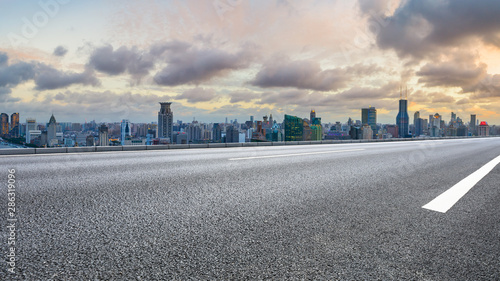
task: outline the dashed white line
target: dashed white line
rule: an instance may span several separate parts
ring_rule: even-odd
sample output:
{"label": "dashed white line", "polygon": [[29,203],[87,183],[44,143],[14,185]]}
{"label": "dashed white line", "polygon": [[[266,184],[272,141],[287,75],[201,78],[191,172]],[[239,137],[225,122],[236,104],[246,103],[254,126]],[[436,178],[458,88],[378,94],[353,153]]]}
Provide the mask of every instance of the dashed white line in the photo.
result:
{"label": "dashed white line", "polygon": [[452,207],[469,191],[483,178],[500,163],[500,156],[498,156],[470,175],[462,180],[458,183],[443,193],[427,204],[421,207],[430,210],[445,213]]}
{"label": "dashed white line", "polygon": [[237,158],[233,158],[227,159],[231,161],[238,160],[242,160],[259,159],[268,158],[287,157],[295,156],[310,155],[321,154],[334,153],[345,152],[362,151],[366,149],[352,149],[350,150],[343,150],[327,151],[315,152],[303,153],[289,154],[273,155],[259,156],[245,157]]}

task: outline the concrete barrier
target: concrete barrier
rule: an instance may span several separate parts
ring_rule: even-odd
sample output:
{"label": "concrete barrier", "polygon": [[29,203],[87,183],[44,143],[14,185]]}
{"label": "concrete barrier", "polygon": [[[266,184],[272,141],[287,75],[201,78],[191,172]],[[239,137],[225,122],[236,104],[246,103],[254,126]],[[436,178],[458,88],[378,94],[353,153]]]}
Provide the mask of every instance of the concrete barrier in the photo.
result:
{"label": "concrete barrier", "polygon": [[96,151],[96,147],[92,146],[88,146],[90,147],[67,147],[67,152],[70,153],[88,152],[94,152]]}
{"label": "concrete barrier", "polygon": [[258,146],[259,144],[259,142],[246,142],[241,145],[244,147],[251,147]]}
{"label": "concrete barrier", "polygon": [[189,144],[189,148],[208,148],[208,144]]}
{"label": "concrete barrier", "polygon": [[242,147],[242,143],[226,143],[226,147]]}
{"label": "concrete barrier", "polygon": [[224,143],[209,143],[208,146],[210,148],[217,148],[226,147],[226,144]]}
{"label": "concrete barrier", "polygon": [[169,146],[167,145],[149,145],[145,148],[148,150],[162,150],[169,149]]}
{"label": "concrete barrier", "polygon": [[112,151],[121,151],[123,150],[122,146],[96,146],[96,150],[97,152]]}
{"label": "concrete barrier", "polygon": [[284,146],[285,144],[285,142],[272,142],[272,144],[271,142],[272,146]]}
{"label": "concrete barrier", "polygon": [[35,154],[35,148],[11,148],[13,149],[8,148],[6,149],[0,149],[0,155],[10,155],[27,154]]}
{"label": "concrete barrier", "polygon": [[310,141],[310,144],[320,144],[323,142],[321,141]]}
{"label": "concrete barrier", "polygon": [[147,150],[147,146],[145,145],[126,145],[128,146],[123,146],[123,151],[132,151],[143,150]]}
{"label": "concrete barrier", "polygon": [[299,142],[297,141],[287,141],[286,140],[285,145],[299,145]]}
{"label": "concrete barrier", "polygon": [[309,145],[312,143],[309,141],[298,141],[298,144],[301,145]]}
{"label": "concrete barrier", "polygon": [[256,142],[257,144],[257,146],[271,146],[274,144],[271,142]]}
{"label": "concrete barrier", "polygon": [[67,148],[65,147],[59,147],[55,148],[35,148],[35,153],[38,154],[42,154],[59,153],[65,153],[67,152]]}
{"label": "concrete barrier", "polygon": [[187,149],[189,148],[189,144],[172,144],[167,146],[169,147],[167,148],[172,149]]}

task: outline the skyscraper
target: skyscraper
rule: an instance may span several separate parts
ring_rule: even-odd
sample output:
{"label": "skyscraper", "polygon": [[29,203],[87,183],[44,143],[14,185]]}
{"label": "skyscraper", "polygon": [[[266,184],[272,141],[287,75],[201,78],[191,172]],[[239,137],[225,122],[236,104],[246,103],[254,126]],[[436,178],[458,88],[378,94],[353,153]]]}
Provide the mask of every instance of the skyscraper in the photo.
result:
{"label": "skyscraper", "polygon": [[316,113],[314,109],[312,109],[310,113],[310,123],[312,124],[314,118],[316,118]]}
{"label": "skyscraper", "polygon": [[301,141],[303,140],[304,128],[304,123],[302,119],[298,117],[289,115],[285,115],[284,117],[285,137],[285,141]]}
{"label": "skyscraper", "polygon": [[169,138],[172,142],[172,138],[173,134],[172,135],[173,127],[173,113],[170,107],[170,105],[173,103],[169,102],[160,102],[161,107],[159,112],[158,113],[158,138]]}
{"label": "skyscraper", "polygon": [[26,134],[25,132],[26,138],[26,143],[30,143],[31,141],[31,135],[30,131],[36,131],[37,127],[36,119],[32,118],[27,118],[26,121]]}
{"label": "skyscraper", "polygon": [[377,129],[376,120],[377,122],[376,115],[376,108],[374,107],[369,106],[369,108],[362,108],[362,125],[369,125],[371,128],[373,133],[376,134]]}
{"label": "skyscraper", "polygon": [[476,131],[476,116],[475,114],[471,114],[471,116],[469,126],[469,130],[472,135],[476,135],[477,134]]}
{"label": "skyscraper", "polygon": [[9,118],[8,114],[4,113],[1,113],[0,118],[0,136],[7,135],[9,134]]}
{"label": "skyscraper", "polygon": [[421,117],[420,119],[420,112],[418,111],[416,111],[414,115],[414,131],[412,132],[412,136],[415,137],[417,137],[423,134],[424,126],[424,121]]}
{"label": "skyscraper", "polygon": [[108,146],[109,142],[108,133],[108,128],[106,125],[102,124],[99,128],[99,146]]}
{"label": "skyscraper", "polygon": [[229,126],[226,131],[226,143],[238,143],[239,141],[239,129],[234,126]]}
{"label": "skyscraper", "polygon": [[127,138],[131,139],[131,132],[130,121],[127,119],[123,119],[121,123],[121,145],[125,145],[125,140],[127,140]]}
{"label": "skyscraper", "polygon": [[47,143],[49,147],[51,147],[57,144],[58,142],[56,135],[56,121],[54,115],[52,114],[47,127]]}
{"label": "skyscraper", "polygon": [[20,129],[19,124],[19,113],[15,113],[11,114],[11,123],[10,132],[11,136],[15,137],[19,137],[20,134],[19,129]]}
{"label": "skyscraper", "polygon": [[222,142],[222,127],[219,123],[215,123],[213,124],[212,133],[212,138],[213,142]]}
{"label": "skyscraper", "polygon": [[400,138],[407,138],[409,134],[409,116],[407,112],[407,100],[402,98],[399,101],[399,112],[396,119],[396,123],[399,129],[398,133]]}

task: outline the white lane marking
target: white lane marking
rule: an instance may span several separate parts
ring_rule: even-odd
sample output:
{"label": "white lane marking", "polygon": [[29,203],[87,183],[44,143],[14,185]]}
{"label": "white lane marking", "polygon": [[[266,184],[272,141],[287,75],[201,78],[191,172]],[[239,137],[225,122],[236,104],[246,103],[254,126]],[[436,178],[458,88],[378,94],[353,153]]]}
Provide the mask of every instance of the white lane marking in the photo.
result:
{"label": "white lane marking", "polygon": [[269,158],[286,157],[297,156],[308,155],[323,154],[332,153],[345,152],[362,151],[366,149],[352,149],[350,150],[341,150],[329,151],[313,152],[305,153],[287,154],[275,155],[259,156],[245,157],[237,158],[233,158],[227,159],[231,161],[236,160],[245,160],[256,159]]}
{"label": "white lane marking", "polygon": [[498,156],[470,175],[462,180],[458,183],[443,193],[427,204],[421,207],[430,210],[445,213],[471,189],[484,177],[500,163],[500,156]]}

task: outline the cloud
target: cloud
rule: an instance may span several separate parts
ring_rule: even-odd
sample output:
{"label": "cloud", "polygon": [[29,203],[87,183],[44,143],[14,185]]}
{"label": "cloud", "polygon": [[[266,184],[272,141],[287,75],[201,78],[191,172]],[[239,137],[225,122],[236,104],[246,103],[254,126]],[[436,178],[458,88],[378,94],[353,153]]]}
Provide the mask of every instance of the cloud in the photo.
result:
{"label": "cloud", "polygon": [[447,62],[429,63],[423,66],[416,74],[421,77],[418,82],[423,84],[427,87],[438,87],[442,86],[459,87],[465,87],[473,85],[477,83],[486,76],[487,69],[487,65],[482,63],[478,65],[469,62],[465,63],[454,61],[445,61]]}
{"label": "cloud", "polygon": [[183,52],[190,48],[191,44],[186,42],[174,40],[175,41],[163,42],[158,42],[154,44],[150,47],[149,53],[155,57],[158,57],[162,55],[167,51],[170,51],[174,53]]}
{"label": "cloud", "polygon": [[431,94],[426,95],[432,99],[431,103],[432,102],[433,104],[438,103],[442,103],[451,104],[455,103],[455,99],[452,97],[442,93],[429,93]]}
{"label": "cloud", "polygon": [[61,57],[65,55],[68,51],[65,47],[61,46],[57,46],[54,50],[53,55]]}
{"label": "cloud", "polygon": [[259,98],[262,95],[246,91],[236,91],[238,92],[233,92],[229,94],[230,98],[230,103],[246,102],[250,102],[255,99]]}
{"label": "cloud", "polygon": [[71,85],[76,84],[89,85],[96,86],[100,84],[99,80],[94,76],[94,72],[91,70],[86,70],[82,73],[66,72],[60,71],[53,68],[53,67],[42,64],[41,63],[38,67],[35,79],[36,88],[34,89],[41,90],[47,90],[63,88],[67,87]]}
{"label": "cloud", "polygon": [[357,64],[350,67],[322,70],[318,62],[309,60],[292,61],[287,58],[274,59],[266,63],[249,84],[263,88],[280,87],[291,87],[299,89],[304,89],[320,91],[332,91],[346,87],[348,82],[352,80],[354,76],[368,75],[380,70],[376,65],[367,65]]}
{"label": "cloud", "polygon": [[[376,31],[376,38],[378,46],[383,49],[394,49],[400,57],[411,56],[417,58],[429,57],[445,48],[458,46],[472,38],[476,38],[486,43],[500,47],[498,35],[500,31],[500,2],[495,0],[474,1],[466,0],[441,1],[429,0],[409,0],[401,2],[402,4],[392,16],[386,18]],[[370,6],[367,6],[366,1],[360,1],[360,7],[362,11],[367,12],[371,10]]]}
{"label": "cloud", "polygon": [[490,74],[476,84],[463,90],[465,92],[474,92],[471,97],[471,99],[497,98],[500,98],[500,74],[496,74],[492,75]]}
{"label": "cloud", "polygon": [[157,84],[167,86],[175,86],[185,84],[198,84],[209,80],[215,77],[224,75],[231,70],[236,70],[248,67],[253,58],[254,54],[250,47],[246,47],[242,50],[236,53],[229,53],[225,51],[216,49],[199,49],[192,45],[190,48],[186,49],[179,48],[170,53],[167,58],[168,65],[157,73],[154,77],[154,80]]}
{"label": "cloud", "polygon": [[6,65],[8,61],[8,57],[6,53],[2,52],[0,52],[0,66]]}
{"label": "cloud", "polygon": [[176,99],[186,99],[187,101],[191,103],[206,102],[213,100],[216,96],[215,90],[211,89],[204,89],[199,87],[195,87],[197,88],[190,89],[181,94],[176,96]]}
{"label": "cloud", "polygon": [[141,78],[148,74],[150,70],[154,67],[154,58],[147,53],[141,52],[135,47],[130,49],[124,46],[114,50],[111,45],[107,45],[94,50],[89,59],[89,65],[98,71],[111,75],[118,75],[127,72],[138,82],[139,82]]}
{"label": "cloud", "polygon": [[[14,87],[26,81],[30,80],[34,78],[36,73],[35,70],[35,65],[31,63],[21,62],[9,65],[8,66],[6,62],[0,65],[0,87]],[[5,61],[7,61],[7,56],[4,56]]]}

